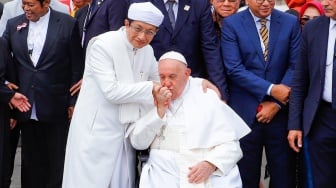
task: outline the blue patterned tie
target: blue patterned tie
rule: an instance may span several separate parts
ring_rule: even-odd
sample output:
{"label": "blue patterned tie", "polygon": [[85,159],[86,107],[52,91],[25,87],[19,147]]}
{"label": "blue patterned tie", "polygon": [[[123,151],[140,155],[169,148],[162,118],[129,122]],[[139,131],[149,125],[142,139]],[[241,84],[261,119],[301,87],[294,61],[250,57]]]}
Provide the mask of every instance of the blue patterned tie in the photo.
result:
{"label": "blue patterned tie", "polygon": [[175,25],[175,16],[173,8],[173,6],[175,2],[175,0],[169,0],[167,1],[168,7],[168,13],[171,24],[173,29],[174,29]]}

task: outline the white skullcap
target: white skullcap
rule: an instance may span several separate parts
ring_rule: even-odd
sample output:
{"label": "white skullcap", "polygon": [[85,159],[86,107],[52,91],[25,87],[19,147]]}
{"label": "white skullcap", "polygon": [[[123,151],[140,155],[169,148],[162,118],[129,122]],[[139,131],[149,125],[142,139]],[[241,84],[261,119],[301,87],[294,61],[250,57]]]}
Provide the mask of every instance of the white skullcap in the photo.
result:
{"label": "white skullcap", "polygon": [[130,5],[128,12],[128,18],[132,20],[141,21],[155,26],[158,27],[160,26],[163,20],[164,16],[161,11],[157,8],[150,2],[143,2],[141,3],[134,3]]}
{"label": "white skullcap", "polygon": [[159,61],[166,59],[171,59],[179,61],[184,64],[187,65],[187,62],[185,58],[181,53],[174,51],[170,51],[168,52],[167,52],[160,57]]}

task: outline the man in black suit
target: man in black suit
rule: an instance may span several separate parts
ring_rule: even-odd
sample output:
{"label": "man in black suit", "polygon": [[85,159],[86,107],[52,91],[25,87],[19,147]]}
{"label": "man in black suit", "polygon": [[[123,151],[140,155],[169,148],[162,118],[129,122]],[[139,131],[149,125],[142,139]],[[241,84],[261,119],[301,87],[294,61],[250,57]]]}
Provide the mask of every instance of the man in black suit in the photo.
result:
{"label": "man in black suit", "polygon": [[8,103],[9,103],[18,108],[19,110],[26,111],[29,109],[30,105],[27,98],[25,96],[10,89],[5,85],[5,81],[7,78],[7,65],[12,63],[10,54],[7,48],[6,41],[2,38],[0,38],[0,116],[1,114],[0,123],[0,187],[9,188],[9,181],[6,175],[9,163],[9,122],[9,111],[10,111]]}
{"label": "man in black suit", "polygon": [[45,188],[54,187],[61,187],[66,142],[69,125],[69,117],[71,116],[76,97],[70,96],[69,89],[73,84],[79,81],[82,76],[84,61],[78,30],[78,26],[75,20],[69,16],[52,10],[49,6],[50,0],[22,0],[22,6],[25,13],[8,21],[3,37],[7,40],[10,49],[13,55],[19,91],[26,95],[33,107],[27,112],[17,114],[17,121],[21,123],[22,141],[22,182],[22,187],[34,188],[37,187]]}

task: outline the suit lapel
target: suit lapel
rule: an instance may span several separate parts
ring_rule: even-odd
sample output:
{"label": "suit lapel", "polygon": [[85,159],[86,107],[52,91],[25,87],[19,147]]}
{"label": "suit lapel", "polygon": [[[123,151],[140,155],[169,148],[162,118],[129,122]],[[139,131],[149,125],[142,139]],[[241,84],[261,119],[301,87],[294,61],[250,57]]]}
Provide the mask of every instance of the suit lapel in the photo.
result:
{"label": "suit lapel", "polygon": [[[277,39],[278,41],[279,32],[281,29],[281,22],[280,15],[273,11],[271,15],[270,25],[269,38],[270,39],[269,42],[268,56],[267,59],[271,59],[274,50],[275,50]],[[267,66],[271,63],[266,63],[266,67]]]}
{"label": "suit lapel", "polygon": [[192,7],[193,6],[190,0],[179,0],[179,5],[175,27],[173,35],[173,37],[181,30],[185,23],[188,18],[191,11],[190,10]]}
{"label": "suit lapel", "polygon": [[34,66],[32,61],[31,60],[30,55],[29,57],[28,46],[27,42],[29,27],[29,21],[23,14],[23,17],[19,25],[24,24],[22,23],[27,23],[27,26],[24,28],[22,28],[18,31],[16,32],[19,32],[18,39],[19,42],[23,44],[21,47],[23,49],[21,50],[25,52],[24,54],[26,60],[27,59],[30,65],[33,66]]}
{"label": "suit lapel", "polygon": [[[264,60],[263,52],[261,46],[259,35],[253,18],[250,12],[249,13],[249,9],[245,9],[247,10],[244,10],[244,14],[242,18],[242,22],[244,25],[245,30],[246,34],[251,41],[251,42],[255,49],[257,49],[257,52],[260,58],[260,59]],[[264,61],[257,61],[261,63],[264,67],[265,65]]]}
{"label": "suit lapel", "polygon": [[168,13],[163,0],[154,0],[152,1],[153,5],[155,5],[164,15],[164,19],[161,27],[163,27],[167,29],[170,33],[173,33],[173,29],[170,22]]}
{"label": "suit lapel", "polygon": [[[95,3],[94,7],[92,8],[90,16],[88,21],[87,22],[86,27],[90,24],[93,19],[92,19],[98,11],[102,5],[102,3],[105,1],[103,0],[93,0],[92,3]],[[90,7],[89,6],[88,11],[90,11]]]}
{"label": "suit lapel", "polygon": [[45,59],[48,54],[48,53],[52,48],[52,47],[55,42],[56,38],[58,35],[58,31],[61,26],[59,26],[59,18],[55,15],[53,10],[50,9],[50,16],[48,26],[45,43],[44,43],[42,51],[36,66],[37,67],[41,66],[42,63],[43,65],[43,60]]}
{"label": "suit lapel", "polygon": [[320,63],[320,74],[323,81],[324,83],[325,75],[325,70],[327,54],[328,45],[329,29],[329,25],[330,19],[324,16],[323,17],[323,18],[319,24],[318,28],[320,28],[319,31],[319,36],[323,36],[320,41],[321,42],[320,45],[317,46],[321,47],[316,49],[321,50],[321,52],[317,54],[322,54],[320,60],[319,65]]}

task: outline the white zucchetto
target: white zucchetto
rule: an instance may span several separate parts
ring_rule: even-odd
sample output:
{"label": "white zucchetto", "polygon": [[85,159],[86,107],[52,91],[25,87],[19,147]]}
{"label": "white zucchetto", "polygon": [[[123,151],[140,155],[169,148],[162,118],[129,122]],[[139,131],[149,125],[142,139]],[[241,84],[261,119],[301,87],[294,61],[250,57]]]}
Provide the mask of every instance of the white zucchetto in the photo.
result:
{"label": "white zucchetto", "polygon": [[134,3],[130,5],[128,12],[128,18],[132,20],[141,21],[155,26],[158,27],[160,26],[163,20],[164,16],[161,11],[152,4],[153,3],[148,2],[145,2],[141,3]]}
{"label": "white zucchetto", "polygon": [[184,64],[187,65],[187,62],[185,58],[181,53],[174,51],[170,51],[165,53],[160,57],[159,61],[165,59],[171,59],[179,61]]}

